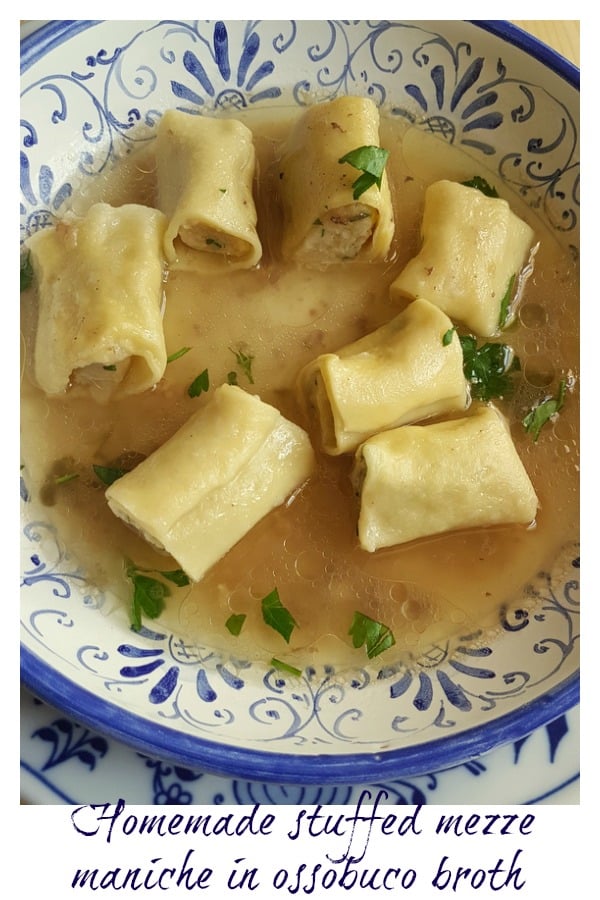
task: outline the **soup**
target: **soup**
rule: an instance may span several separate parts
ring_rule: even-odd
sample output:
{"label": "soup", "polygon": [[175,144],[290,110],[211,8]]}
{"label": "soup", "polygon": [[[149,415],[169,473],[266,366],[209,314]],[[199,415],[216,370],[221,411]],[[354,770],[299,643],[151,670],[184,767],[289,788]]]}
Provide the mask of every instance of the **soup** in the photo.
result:
{"label": "soup", "polygon": [[[480,641],[500,627],[501,617],[525,603],[524,588],[533,576],[552,565],[564,543],[578,533],[578,265],[531,209],[501,184],[495,185],[516,212],[532,226],[540,243],[515,323],[501,337],[518,355],[521,367],[513,396],[494,402],[510,421],[513,439],[540,501],[535,525],[485,528],[449,533],[367,554],[356,537],[357,505],[350,479],[352,455],[331,457],[319,452],[315,434],[317,466],[313,476],[290,501],[267,515],[196,584],[172,586],[159,622],[191,645],[210,646],[241,658],[277,659],[298,667],[320,658],[340,666],[364,663],[364,649],[353,647],[350,627],[355,611],[386,625],[394,633],[395,643],[379,660],[410,662],[438,642]],[[393,318],[402,308],[389,298],[389,286],[418,248],[424,189],[436,179],[466,180],[477,174],[494,180],[482,165],[437,139],[382,113],[380,139],[390,153],[387,167],[396,221],[392,250],[386,262],[345,262],[319,270],[281,261],[278,252],[281,224],[277,179],[282,144],[297,113],[246,114],[243,121],[252,129],[259,163],[255,191],[263,256],[257,268],[207,276],[173,269],[166,274],[164,324],[167,352],[174,357],[157,387],[136,396],[100,404],[75,387],[59,398],[48,398],[30,378],[32,337],[35,329],[35,288],[22,294],[24,373],[22,381],[22,454],[27,487],[97,588],[108,593],[101,612],[107,616],[130,606],[132,586],[125,567],[159,572],[178,568],[175,562],[153,548],[109,510],[93,465],[132,467],[164,443],[210,395],[215,387],[233,379],[312,433],[296,398],[295,383],[300,368],[320,354],[338,349]],[[81,214],[94,202],[155,204],[155,167],[151,147],[123,161],[72,198],[72,211]],[[569,389],[560,415],[545,425],[537,442],[522,425],[523,416],[564,377]],[[275,589],[296,624],[288,642],[261,617],[261,600]],[[187,387],[206,369],[209,390],[191,398]],[[233,636],[226,625],[232,615],[246,617],[241,633]]]}

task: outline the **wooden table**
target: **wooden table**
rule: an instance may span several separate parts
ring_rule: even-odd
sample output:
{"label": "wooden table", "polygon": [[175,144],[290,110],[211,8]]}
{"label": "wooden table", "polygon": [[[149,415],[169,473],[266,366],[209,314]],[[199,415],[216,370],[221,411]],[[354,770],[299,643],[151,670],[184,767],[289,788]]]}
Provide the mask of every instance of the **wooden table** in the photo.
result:
{"label": "wooden table", "polygon": [[510,20],[516,25],[542,41],[578,67],[580,63],[580,20]]}

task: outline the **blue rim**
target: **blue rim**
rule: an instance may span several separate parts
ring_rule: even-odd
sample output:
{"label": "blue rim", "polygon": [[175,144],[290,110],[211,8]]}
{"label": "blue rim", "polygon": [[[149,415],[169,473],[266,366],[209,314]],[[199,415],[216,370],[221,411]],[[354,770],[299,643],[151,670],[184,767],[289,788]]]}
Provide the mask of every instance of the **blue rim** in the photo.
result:
{"label": "blue rim", "polygon": [[[553,689],[512,712],[458,734],[418,745],[379,753],[301,756],[226,746],[192,735],[184,735],[121,708],[98,697],[61,674],[48,670],[47,664],[21,643],[21,681],[30,692],[91,728],[99,730],[144,754],[222,776],[294,784],[368,784],[384,779],[422,775],[455,766],[480,756],[502,745],[519,740],[576,706],[580,699],[580,675],[574,672]],[[579,69],[548,46],[505,20],[470,20],[472,24],[503,39],[531,55],[578,90],[580,86]],[[74,35],[97,24],[102,20],[46,21],[21,40],[21,74],[46,53]]]}
{"label": "blue rim", "polygon": [[376,753],[302,756],[227,746],[191,735],[185,735],[126,711],[80,687],[62,675],[52,672],[50,682],[47,665],[26,648],[21,645],[21,673],[23,685],[40,699],[62,710],[82,724],[105,733],[143,754],[226,777],[234,776],[248,780],[296,784],[367,784],[385,779],[421,775],[449,768],[480,756],[502,745],[519,740],[568,711],[580,702],[579,673],[575,672],[554,689],[488,724],[481,725],[454,736],[448,736],[414,746]]}
{"label": "blue rim", "polygon": [[54,20],[45,23],[21,39],[20,56],[20,69],[21,75],[41,57],[66,40],[94,25],[99,24],[101,20]]}
{"label": "blue rim", "polygon": [[470,20],[472,24],[501,38],[525,51],[560,76],[579,92],[580,89],[580,72],[579,68],[541,41],[510,22],[502,20]]}

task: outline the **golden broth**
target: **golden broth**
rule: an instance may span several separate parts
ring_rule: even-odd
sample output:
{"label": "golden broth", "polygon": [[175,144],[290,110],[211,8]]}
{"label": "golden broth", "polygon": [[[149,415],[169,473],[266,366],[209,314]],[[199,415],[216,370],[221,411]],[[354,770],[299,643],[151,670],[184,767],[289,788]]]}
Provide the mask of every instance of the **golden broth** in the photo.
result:
{"label": "golden broth", "polygon": [[[515,211],[535,228],[540,245],[515,324],[502,337],[520,356],[522,371],[517,392],[509,402],[497,402],[511,421],[513,438],[538,495],[541,507],[534,528],[508,527],[457,532],[369,554],[358,547],[356,532],[357,510],[349,479],[352,457],[330,458],[317,451],[318,465],[314,476],[292,501],[268,514],[197,585],[173,589],[159,623],[184,637],[186,643],[221,648],[241,657],[278,658],[296,666],[320,659],[340,665],[365,661],[364,649],[354,650],[348,632],[355,609],[391,627],[397,642],[380,660],[406,661],[426,651],[432,643],[497,628],[502,606],[523,605],[523,587],[538,571],[551,567],[563,544],[578,535],[578,268],[532,211],[496,183]],[[321,272],[281,263],[277,253],[280,222],[277,198],[277,158],[292,115],[277,119],[251,115],[245,120],[254,132],[259,164],[256,191],[263,259],[257,269],[207,277],[178,271],[168,273],[164,322],[168,355],[187,345],[192,350],[169,364],[163,379],[151,392],[103,405],[74,390],[59,399],[46,397],[27,376],[36,306],[33,290],[22,295],[24,374],[22,382],[22,450],[26,481],[33,498],[43,502],[65,545],[89,573],[90,580],[115,599],[103,608],[108,613],[129,601],[131,586],[124,573],[124,559],[150,569],[178,568],[174,561],[156,552],[109,511],[92,465],[132,464],[159,447],[208,397],[189,398],[186,388],[201,371],[208,369],[211,389],[227,380],[228,373],[237,369],[239,383],[310,431],[297,403],[293,385],[299,369],[314,357],[366,334],[401,311],[388,297],[388,286],[418,248],[421,210],[425,185],[441,177],[462,180],[480,174],[495,182],[480,163],[416,129],[382,116],[380,143],[391,151],[388,167],[395,209],[396,231],[390,262],[379,264],[342,263]],[[154,203],[153,159],[148,151],[126,160],[73,201],[73,211],[82,214],[93,201]],[[571,390],[558,420],[545,426],[537,443],[521,426],[522,416],[545,388],[555,393],[558,380],[569,373]],[[289,644],[262,621],[260,600],[275,587],[297,623]],[[231,637],[224,624],[231,613],[248,615],[240,637]],[[252,355],[252,384],[236,364],[235,350]],[[55,475],[76,472],[79,478],[54,486]]]}

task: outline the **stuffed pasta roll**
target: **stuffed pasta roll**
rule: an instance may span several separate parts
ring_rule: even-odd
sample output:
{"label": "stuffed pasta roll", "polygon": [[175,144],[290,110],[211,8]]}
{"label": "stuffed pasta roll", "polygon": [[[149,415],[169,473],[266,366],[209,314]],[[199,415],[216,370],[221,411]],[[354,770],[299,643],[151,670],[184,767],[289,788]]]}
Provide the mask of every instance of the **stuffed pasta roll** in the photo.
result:
{"label": "stuffed pasta roll", "polygon": [[479,336],[491,336],[498,333],[510,317],[510,303],[521,291],[520,281],[528,277],[535,234],[530,226],[516,215],[504,199],[488,196],[476,188],[447,180],[441,180],[430,185],[426,191],[421,231],[422,243],[420,251],[405,267],[390,286],[391,297],[424,298],[436,304],[454,320],[462,323]]}
{"label": "stuffed pasta roll", "polygon": [[250,268],[258,263],[263,252],[257,231],[257,216],[253,193],[256,160],[252,131],[236,119],[195,115],[172,109],[163,114],[157,130],[156,153],[158,205],[168,218],[164,241],[165,256],[172,267],[217,271],[224,268]]}
{"label": "stuffed pasta roll", "polygon": [[469,403],[469,392],[463,369],[463,356],[460,342],[449,318],[437,307],[425,300],[413,301],[400,315],[373,332],[333,353],[323,354],[305,366],[299,375],[298,384],[300,399],[309,418],[317,424],[323,450],[332,456],[352,451],[365,439],[376,432],[433,416],[464,411]]}
{"label": "stuffed pasta roll", "polygon": [[538,503],[534,488],[516,450],[506,422],[494,407],[481,407],[471,415],[428,425],[408,425],[379,434],[364,442],[356,453],[352,479],[356,494],[360,497],[358,531],[360,546],[371,553],[378,549],[453,530],[503,524],[531,524],[535,519]]}
{"label": "stuffed pasta roll", "polygon": [[216,389],[210,400],[195,413],[170,439],[130,472],[114,482],[106,491],[106,498],[112,511],[139,532],[152,544],[170,554],[193,581],[197,581],[266,514],[282,503],[307,480],[313,468],[314,456],[308,436],[302,429],[282,416],[278,410],[238,387],[225,384]]}
{"label": "stuffed pasta roll", "polygon": [[162,212],[140,205],[128,204],[118,207],[98,202],[83,217],[67,217],[55,226],[35,233],[28,242],[38,295],[38,313],[34,351],[33,372],[36,383],[49,395],[58,395],[73,387],[85,387],[100,399],[119,393],[132,394],[151,388],[162,378],[166,365],[166,352],[162,321],[164,261],[162,243],[166,222]]}
{"label": "stuffed pasta roll", "polygon": [[342,158],[359,148],[370,148],[376,154],[379,150],[379,110],[370,99],[354,96],[344,96],[328,102],[322,102],[308,108],[296,124],[288,140],[281,159],[279,178],[283,215],[282,255],[316,267],[351,259],[364,260],[381,260],[388,253],[394,232],[394,220],[391,196],[387,175],[383,169],[380,185],[373,184],[356,197],[353,186],[361,172],[348,162],[341,162]]}

